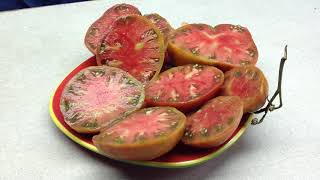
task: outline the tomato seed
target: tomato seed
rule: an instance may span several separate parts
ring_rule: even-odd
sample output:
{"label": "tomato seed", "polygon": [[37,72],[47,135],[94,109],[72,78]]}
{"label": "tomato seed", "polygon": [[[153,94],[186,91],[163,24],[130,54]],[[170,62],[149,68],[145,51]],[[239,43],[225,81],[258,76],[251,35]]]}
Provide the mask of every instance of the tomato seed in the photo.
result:
{"label": "tomato seed", "polygon": [[87,78],[85,74],[83,73],[81,73],[76,79],[76,80],[82,82],[80,83],[85,83],[85,81]]}
{"label": "tomato seed", "polygon": [[177,121],[173,121],[175,122],[171,122],[170,127],[171,129],[175,129],[177,127],[178,123]]}
{"label": "tomato seed", "polygon": [[154,62],[152,63],[157,63],[161,60],[158,58],[153,58],[149,59]]}
{"label": "tomato seed", "polygon": [[190,131],[186,131],[184,134],[184,136],[188,138],[191,138],[195,135]]}
{"label": "tomato seed", "polygon": [[228,125],[231,125],[235,120],[235,118],[233,117],[228,118],[228,122],[227,120]]}
{"label": "tomato seed", "polygon": [[113,139],[114,143],[121,144],[125,143],[124,139],[122,139],[124,138],[119,136],[117,137],[116,137]]}
{"label": "tomato seed", "polygon": [[249,65],[251,62],[247,60],[240,60],[240,65],[244,65],[242,66],[246,65]]}
{"label": "tomato seed", "polygon": [[95,122],[88,122],[82,125],[82,127],[91,128],[97,128],[98,126],[98,125],[97,121],[93,121]]}
{"label": "tomato seed", "polygon": [[217,75],[215,75],[214,78],[214,82],[220,82],[221,78],[221,75],[219,74]]}
{"label": "tomato seed", "polygon": [[158,36],[154,29],[150,29],[146,31],[141,35],[140,39],[143,40],[147,38],[151,38],[146,41],[156,40],[154,39],[158,38]]}
{"label": "tomato seed", "polygon": [[246,53],[247,51],[247,53],[250,57],[254,57],[255,55],[255,50],[251,49],[247,49]]}
{"label": "tomato seed", "polygon": [[67,92],[70,93],[74,93],[74,88],[71,84],[68,88]]}
{"label": "tomato seed", "polygon": [[216,132],[221,132],[224,128],[222,124],[217,124],[215,127]]}
{"label": "tomato seed", "polygon": [[66,113],[68,110],[70,110],[71,106],[71,104],[69,100],[64,99],[63,102],[63,106]]}
{"label": "tomato seed", "polygon": [[158,131],[154,133],[155,138],[156,137],[160,137],[165,135],[166,133],[162,130],[158,130]]}
{"label": "tomato seed", "polygon": [[94,36],[96,35],[99,30],[97,29],[99,28],[94,27],[92,28],[91,29],[89,33],[89,35]]}
{"label": "tomato seed", "polygon": [[146,115],[150,115],[153,111],[153,109],[146,109],[145,113]]}
{"label": "tomato seed", "polygon": [[243,74],[239,71],[236,71],[234,74],[234,77],[238,78]]}
{"label": "tomato seed", "polygon": [[179,31],[185,35],[187,35],[191,33],[192,31],[192,30],[188,28],[184,28]]}
{"label": "tomato seed", "polygon": [[151,98],[155,101],[158,101],[160,97],[158,96],[154,96]]}
{"label": "tomato seed", "polygon": [[216,59],[216,55],[214,53],[213,55],[209,55],[208,58],[209,59]]}
{"label": "tomato seed", "polygon": [[91,69],[90,71],[93,76],[96,77],[100,77],[104,75],[105,75],[105,71],[101,69]]}
{"label": "tomato seed", "polygon": [[209,135],[208,130],[207,128],[202,128],[200,132],[201,135],[204,136],[208,136]]}
{"label": "tomato seed", "polygon": [[197,95],[199,94],[195,93],[196,87],[192,84],[191,84],[189,89],[189,93],[191,97],[191,98],[195,98],[199,96]]}
{"label": "tomato seed", "polygon": [[116,7],[115,8],[116,12],[117,11],[125,12],[129,10],[127,6],[122,4]]}
{"label": "tomato seed", "polygon": [[105,43],[102,43],[100,46],[99,50],[99,54],[103,54],[105,51],[106,47]]}
{"label": "tomato seed", "polygon": [[95,49],[96,49],[96,46],[92,43],[88,43],[90,47],[90,48]]}
{"label": "tomato seed", "polygon": [[231,30],[239,32],[243,32],[244,30],[244,28],[242,26],[238,25],[231,25],[230,28]]}
{"label": "tomato seed", "polygon": [[203,68],[203,66],[198,64],[194,64],[193,67],[194,68],[198,70],[202,70]]}
{"label": "tomato seed", "polygon": [[72,123],[74,123],[80,119],[80,118],[84,116],[82,114],[78,112],[79,113],[74,113],[71,118],[68,118],[67,116],[66,120]]}
{"label": "tomato seed", "polygon": [[192,52],[191,53],[198,56],[200,52],[200,49],[197,47],[193,48],[188,49]]}

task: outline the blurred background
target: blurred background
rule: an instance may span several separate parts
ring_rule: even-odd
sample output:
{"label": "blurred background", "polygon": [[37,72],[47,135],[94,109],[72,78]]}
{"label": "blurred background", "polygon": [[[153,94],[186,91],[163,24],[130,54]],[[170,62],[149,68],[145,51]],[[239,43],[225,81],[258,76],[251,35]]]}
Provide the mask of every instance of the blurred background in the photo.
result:
{"label": "blurred background", "polygon": [[87,0],[0,0],[0,11],[14,10],[17,9],[28,8],[44,6],[51,5],[67,3],[79,2],[84,1],[89,1]]}

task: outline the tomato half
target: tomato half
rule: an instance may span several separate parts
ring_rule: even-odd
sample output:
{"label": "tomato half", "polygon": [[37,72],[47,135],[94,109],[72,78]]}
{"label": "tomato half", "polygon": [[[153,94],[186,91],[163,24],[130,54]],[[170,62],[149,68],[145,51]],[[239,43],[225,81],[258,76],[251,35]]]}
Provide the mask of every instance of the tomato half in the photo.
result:
{"label": "tomato half", "polygon": [[169,45],[168,49],[173,58],[176,65],[180,65],[194,63],[212,65],[219,67],[221,69],[225,70],[244,65],[255,65],[258,58],[258,52],[255,44],[248,29],[239,25],[221,24],[214,27],[204,24],[188,24],[177,29],[169,41]]}
{"label": "tomato half", "polygon": [[144,101],[144,90],[141,83],[126,72],[120,69],[106,66],[92,66],[82,70],[73,77],[66,85],[61,96],[60,105],[65,121],[71,128],[80,133],[97,133],[103,125],[108,125],[116,117],[124,115],[140,108]]}
{"label": "tomato half", "polygon": [[118,119],[116,123],[110,127],[104,128],[100,134],[93,137],[93,141],[100,152],[117,159],[136,160],[150,160],[160,156],[171,150],[180,140],[183,134],[186,119],[185,115],[174,108],[170,107],[152,107],[150,108],[142,109],[131,114],[126,117]]}
{"label": "tomato half", "polygon": [[182,139],[183,143],[189,145],[197,147],[203,147],[205,148],[218,146],[224,143],[227,139],[231,137],[232,133],[235,131],[239,124],[243,114],[243,104],[240,98],[236,96],[220,96],[213,99],[208,102],[196,112],[187,117],[187,122],[186,129],[184,135]]}
{"label": "tomato half", "polygon": [[97,60],[98,65],[106,65],[120,68],[128,72],[133,76],[144,84],[145,84],[159,73],[163,64],[164,54],[164,44],[163,37],[158,28],[154,25],[146,18],[142,16],[132,15],[119,18],[113,24],[110,31],[103,39],[98,49]]}
{"label": "tomato half", "polygon": [[134,14],[139,15],[141,15],[140,11],[135,7],[131,5],[122,3],[124,4],[117,4],[108,9],[105,13],[88,28],[84,41],[87,48],[94,54],[96,54],[97,50],[97,48],[99,45],[102,39],[110,29],[111,24],[118,18],[121,16]]}
{"label": "tomato half", "polygon": [[153,81],[148,84],[145,89],[146,93],[146,102],[151,106],[171,106],[176,108],[185,112],[195,108],[213,97],[217,92],[222,85],[224,80],[224,76],[223,72],[216,68],[211,66],[202,65],[194,64],[195,65],[190,64],[188,65],[175,67],[168,70],[162,73]]}

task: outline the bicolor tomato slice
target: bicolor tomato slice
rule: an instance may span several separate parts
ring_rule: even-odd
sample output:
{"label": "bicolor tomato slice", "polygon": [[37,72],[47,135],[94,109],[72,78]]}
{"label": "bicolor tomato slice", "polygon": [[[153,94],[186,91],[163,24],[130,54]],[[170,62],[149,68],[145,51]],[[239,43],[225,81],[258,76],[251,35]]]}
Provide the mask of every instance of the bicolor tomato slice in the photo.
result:
{"label": "bicolor tomato slice", "polygon": [[221,24],[214,27],[204,24],[188,24],[177,29],[173,35],[169,42],[169,52],[174,57],[175,65],[180,65],[194,63],[204,64],[217,66],[224,70],[244,65],[255,65],[258,58],[258,52],[255,44],[248,29],[239,25]]}
{"label": "bicolor tomato slice", "polygon": [[160,32],[163,34],[165,47],[167,46],[168,42],[168,40],[170,36],[173,32],[174,30],[167,20],[158,14],[157,13],[153,13],[151,14],[143,15],[148,19],[158,28],[159,28]]}
{"label": "bicolor tomato slice", "polygon": [[106,66],[93,66],[84,69],[72,78],[67,84],[61,96],[60,104],[62,113],[67,124],[76,131],[80,133],[97,133],[103,125],[107,125],[112,122],[113,119],[117,117],[136,110],[140,108],[144,101],[144,90],[141,83],[126,72],[120,69]]}
{"label": "bicolor tomato slice", "polygon": [[133,15],[131,14],[141,15],[140,11],[135,7],[131,5],[127,4],[116,4],[110,8],[97,20],[91,25],[87,31],[85,38],[85,44],[90,51],[94,54],[98,53],[97,52],[97,48],[101,41],[101,40],[106,34],[110,28],[111,24],[119,17],[125,15]]}
{"label": "bicolor tomato slice", "polygon": [[151,80],[155,76],[158,74],[163,64],[164,54],[164,46],[163,37],[159,30],[145,17],[133,15],[131,16],[121,17],[114,22],[109,33],[104,37],[99,47],[99,52],[97,55],[97,63],[120,68],[128,72],[144,84]]}
{"label": "bicolor tomato slice", "polygon": [[104,128],[100,134],[93,137],[93,141],[100,152],[117,159],[138,160],[150,160],[160,156],[171,150],[179,141],[183,134],[186,119],[185,115],[174,108],[170,107],[152,107],[150,108],[142,109],[117,120],[111,127]]}
{"label": "bicolor tomato slice", "polygon": [[213,97],[222,85],[224,80],[224,76],[223,72],[216,68],[211,66],[202,65],[194,64],[195,65],[189,64],[190,65],[181,66],[172,68],[160,74],[158,78],[148,84],[145,89],[146,93],[146,101],[148,105],[155,106],[171,106],[183,111],[187,111],[195,108]]}
{"label": "bicolor tomato slice", "polygon": [[186,129],[184,135],[182,139],[183,143],[189,145],[197,147],[213,147],[218,146],[222,144],[231,137],[232,134],[236,129],[239,124],[243,114],[243,104],[240,98],[236,96],[220,96],[213,99],[208,102],[196,112],[187,117],[187,122]]}
{"label": "bicolor tomato slice", "polygon": [[235,68],[225,73],[225,81],[223,86],[221,89],[221,95],[239,96],[243,100],[244,106],[244,112],[253,112],[257,110],[265,104],[268,93],[268,83],[264,75],[261,70],[254,66],[245,66],[241,67]]}

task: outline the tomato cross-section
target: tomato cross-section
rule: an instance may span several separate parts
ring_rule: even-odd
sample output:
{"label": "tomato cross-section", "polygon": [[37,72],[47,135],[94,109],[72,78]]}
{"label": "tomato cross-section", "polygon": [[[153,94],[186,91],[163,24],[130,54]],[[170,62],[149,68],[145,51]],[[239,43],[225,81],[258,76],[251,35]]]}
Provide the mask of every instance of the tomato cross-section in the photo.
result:
{"label": "tomato cross-section", "polygon": [[99,47],[99,52],[97,55],[97,63],[100,65],[104,64],[106,65],[120,68],[128,72],[133,76],[144,84],[145,84],[158,74],[163,64],[164,54],[164,44],[163,37],[158,28],[154,25],[146,18],[142,16],[132,15],[119,18],[113,24],[110,31],[103,39]]}
{"label": "tomato cross-section", "polygon": [[240,98],[236,96],[220,96],[213,99],[208,102],[196,112],[187,117],[187,123],[185,132],[182,140],[185,144],[197,147],[213,147],[218,146],[224,143],[232,134],[236,129],[239,124],[243,114],[243,104]]}
{"label": "tomato cross-section", "polygon": [[121,16],[134,14],[139,15],[141,15],[140,11],[135,7],[131,5],[122,3],[124,4],[117,4],[108,9],[105,13],[88,28],[85,38],[85,44],[90,51],[94,54],[98,53],[97,52],[97,48],[102,39],[110,29],[111,26],[114,21]]}
{"label": "tomato cross-section", "polygon": [[193,64],[182,66],[172,68],[160,74],[158,78],[151,82],[146,86],[146,101],[148,105],[155,106],[171,106],[183,111],[187,111],[195,108],[203,103],[213,97],[222,85],[224,80],[224,76],[223,72],[216,68],[211,66]]}
{"label": "tomato cross-section", "polygon": [[179,141],[182,136],[184,131],[186,118],[185,115],[174,108],[170,107],[152,107],[150,108],[142,109],[117,120],[112,126],[104,128],[100,134],[93,137],[93,142],[99,150],[107,155],[118,159],[137,160],[149,160],[158,157],[171,150]]}
{"label": "tomato cross-section", "polygon": [[248,29],[239,25],[221,24],[214,27],[204,24],[188,24],[177,29],[169,41],[169,51],[173,58],[176,65],[180,65],[194,63],[204,64],[217,66],[224,70],[230,69],[234,67],[245,65],[252,65],[256,64],[258,57],[258,52],[255,44]]}
{"label": "tomato cross-section", "polygon": [[84,133],[97,133],[103,125],[107,125],[112,122],[113,119],[117,117],[136,110],[142,106],[144,99],[144,90],[142,84],[130,75],[121,69],[105,66],[93,66],[84,69],[71,79],[66,86],[62,94],[60,102],[60,107],[66,123],[77,132]]}
{"label": "tomato cross-section", "polygon": [[260,69],[254,66],[245,66],[241,67],[235,68],[225,73],[226,79],[222,88],[221,89],[221,95],[238,96],[243,100],[244,106],[244,112],[253,112],[257,110],[265,104],[268,94],[268,83],[266,78]]}

